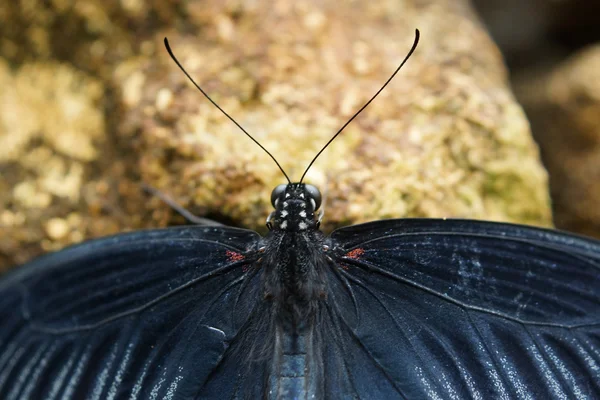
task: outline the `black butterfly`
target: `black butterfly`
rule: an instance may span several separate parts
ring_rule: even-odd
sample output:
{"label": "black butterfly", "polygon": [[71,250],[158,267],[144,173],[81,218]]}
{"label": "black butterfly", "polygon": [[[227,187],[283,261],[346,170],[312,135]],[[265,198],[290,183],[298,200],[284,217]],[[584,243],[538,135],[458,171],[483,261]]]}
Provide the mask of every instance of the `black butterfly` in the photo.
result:
{"label": "black butterfly", "polygon": [[462,220],[412,219],[379,221],[339,229],[327,237],[319,231],[321,195],[316,187],[301,182],[277,186],[272,194],[273,212],[268,219],[269,233],[264,238],[252,231],[228,227],[196,226],[128,233],[85,243],[38,259],[8,274],[0,282],[0,398],[5,399],[302,399],[600,399],[600,242],[560,232],[516,225]]}

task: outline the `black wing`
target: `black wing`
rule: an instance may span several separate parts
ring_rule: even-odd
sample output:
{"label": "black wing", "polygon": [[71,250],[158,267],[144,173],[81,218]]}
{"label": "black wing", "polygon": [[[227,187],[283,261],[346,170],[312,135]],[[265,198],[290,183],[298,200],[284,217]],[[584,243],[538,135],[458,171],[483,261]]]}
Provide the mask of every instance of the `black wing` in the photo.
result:
{"label": "black wing", "polygon": [[235,396],[237,379],[247,374],[250,379],[262,380],[261,371],[242,371],[238,363],[226,352],[256,305],[259,274],[248,273],[261,236],[253,232],[230,228],[185,227],[172,229],[136,232],[93,241],[41,258],[14,271],[0,281],[0,399],[153,399],[230,398]]}
{"label": "black wing", "polygon": [[333,232],[329,244],[336,266],[330,273],[331,299],[328,303],[331,338],[338,339],[325,348],[338,348],[337,368],[345,371],[336,381],[330,383],[330,393],[334,393],[333,386],[344,387],[348,394],[359,398],[462,399],[600,399],[600,242],[555,231],[505,224],[456,220],[389,220],[344,228]]}

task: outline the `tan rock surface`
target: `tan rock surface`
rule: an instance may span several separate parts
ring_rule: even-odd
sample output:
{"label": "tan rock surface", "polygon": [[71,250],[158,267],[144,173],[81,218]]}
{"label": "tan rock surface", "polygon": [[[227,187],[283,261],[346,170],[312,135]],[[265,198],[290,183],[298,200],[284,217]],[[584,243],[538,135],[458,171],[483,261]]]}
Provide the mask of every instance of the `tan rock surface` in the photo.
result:
{"label": "tan rock surface", "polygon": [[[44,31],[48,50],[34,55],[52,58],[56,49],[82,83],[72,94],[88,93],[81,103],[104,114],[104,127],[96,134],[92,124],[84,123],[85,145],[69,145],[74,138],[57,141],[44,140],[41,155],[62,161],[59,176],[76,176],[77,198],[38,189],[45,172],[29,168],[21,156],[1,163],[0,189],[9,189],[0,196],[4,263],[13,263],[70,242],[132,228],[167,225],[174,214],[158,200],[142,196],[137,183],[144,182],[157,187],[193,211],[254,228],[263,226],[269,209],[270,189],[284,180],[273,163],[190,85],[162,48],[162,37],[168,35],[173,49],[187,69],[221,106],[273,153],[293,179],[298,179],[311,158],[352,113],[378,89],[411,47],[415,27],[422,31],[422,41],[414,56],[386,90],[317,161],[306,178],[327,193],[325,228],[386,217],[422,216],[479,218],[549,225],[550,219],[545,175],[522,112],[507,87],[506,73],[499,53],[464,1],[415,1],[347,3],[290,1],[221,3],[215,2],[151,3],[141,12],[136,2],[92,2],[87,11],[71,2],[59,12],[54,1],[47,11],[49,21],[32,23]],[[57,20],[76,19],[68,27],[82,30],[72,44],[58,41]],[[36,150],[36,140],[25,141],[6,127],[0,136],[30,154]],[[4,46],[0,54],[19,64],[26,58],[18,46]],[[28,63],[11,70],[6,65],[1,78],[13,83]],[[24,10],[10,6],[10,14],[2,14],[24,17]],[[88,159],[67,154],[88,148]],[[43,139],[54,130],[49,127],[35,134]],[[37,214],[29,213],[28,199],[34,199]],[[88,87],[100,86],[103,102]],[[19,45],[19,36],[12,35],[10,41]],[[30,35],[24,43],[33,49]],[[72,53],[60,47],[74,45]],[[31,115],[39,110],[30,106]]]}
{"label": "tan rock surface", "polygon": [[[181,62],[215,100],[277,157],[291,176],[298,179],[307,163],[335,131],[379,88],[410,47],[414,25],[420,28],[424,37],[417,52],[396,79],[323,155],[308,174],[308,180],[327,191],[326,228],[385,217],[412,216],[465,217],[543,224],[550,221],[544,173],[522,112],[507,89],[505,73],[497,50],[466,10],[437,4],[420,8],[404,3],[397,11],[374,5],[360,5],[343,10],[306,5],[236,10],[240,18],[235,25],[228,9],[214,10],[203,37],[170,33],[171,43]],[[124,110],[123,131],[135,132],[142,141],[142,177],[146,181],[170,193],[186,205],[220,210],[244,226],[261,226],[270,206],[267,201],[270,189],[283,180],[279,170],[242,133],[203,98],[162,51],[157,40],[157,61],[144,67],[127,65],[117,75],[117,86],[123,87]]]}

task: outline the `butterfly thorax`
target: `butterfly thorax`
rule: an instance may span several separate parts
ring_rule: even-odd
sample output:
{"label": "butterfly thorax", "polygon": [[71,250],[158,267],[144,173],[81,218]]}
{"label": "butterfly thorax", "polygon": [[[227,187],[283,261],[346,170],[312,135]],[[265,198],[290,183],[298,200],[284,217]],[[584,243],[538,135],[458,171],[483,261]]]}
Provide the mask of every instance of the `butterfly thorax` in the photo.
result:
{"label": "butterfly thorax", "polygon": [[313,314],[320,300],[326,297],[324,271],[326,262],[322,247],[324,236],[318,229],[318,222],[315,217],[315,211],[321,201],[303,184],[291,184],[282,189],[273,201],[275,210],[269,219],[272,226],[267,238],[263,260],[264,293],[266,301],[272,301],[277,308],[278,315],[285,317],[289,316],[294,323],[300,323]]}

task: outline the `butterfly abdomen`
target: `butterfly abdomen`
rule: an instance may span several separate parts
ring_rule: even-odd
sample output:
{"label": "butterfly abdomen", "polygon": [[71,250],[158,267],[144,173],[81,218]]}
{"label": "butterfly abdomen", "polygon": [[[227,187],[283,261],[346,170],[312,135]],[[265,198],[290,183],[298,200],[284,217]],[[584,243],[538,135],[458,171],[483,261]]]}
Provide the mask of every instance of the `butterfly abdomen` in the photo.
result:
{"label": "butterfly abdomen", "polygon": [[278,366],[272,372],[270,379],[269,399],[304,399],[309,398],[307,390],[307,367],[306,362],[307,358],[305,336],[285,329],[277,334],[278,352]]}

